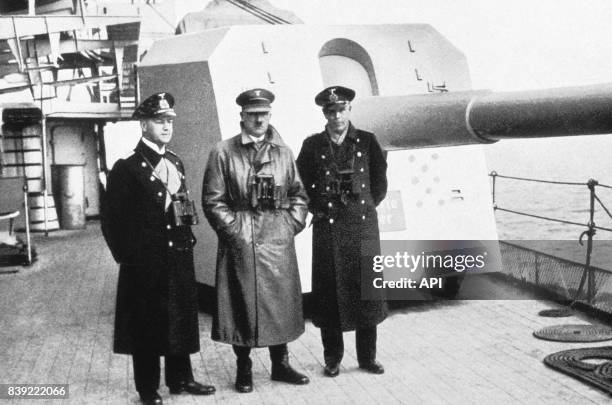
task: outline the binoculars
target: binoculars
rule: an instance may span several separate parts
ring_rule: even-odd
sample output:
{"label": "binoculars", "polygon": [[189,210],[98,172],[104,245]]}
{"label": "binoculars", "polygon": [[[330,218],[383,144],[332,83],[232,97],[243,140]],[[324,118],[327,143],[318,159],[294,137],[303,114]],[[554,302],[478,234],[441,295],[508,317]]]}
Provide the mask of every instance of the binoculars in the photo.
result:
{"label": "binoculars", "polygon": [[281,200],[280,196],[281,186],[275,184],[273,175],[262,175],[255,175],[252,180],[249,186],[250,188],[250,202],[251,208],[272,209],[280,209]]}
{"label": "binoculars", "polygon": [[343,204],[347,204],[347,199],[349,195],[353,194],[353,183],[352,179],[354,170],[350,169],[344,170],[338,170],[331,180],[326,183],[325,192],[328,196],[339,199]]}
{"label": "binoculars", "polygon": [[189,199],[186,193],[175,193],[171,197],[170,211],[172,215],[172,222],[175,227],[184,226],[189,226],[198,224],[198,220],[197,211],[196,212],[194,201]]}

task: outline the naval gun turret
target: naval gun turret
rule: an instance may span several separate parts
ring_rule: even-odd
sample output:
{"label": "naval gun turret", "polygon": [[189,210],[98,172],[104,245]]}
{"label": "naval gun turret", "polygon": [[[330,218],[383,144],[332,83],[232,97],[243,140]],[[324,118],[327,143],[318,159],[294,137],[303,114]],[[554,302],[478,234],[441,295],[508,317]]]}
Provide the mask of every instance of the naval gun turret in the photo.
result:
{"label": "naval gun turret", "polygon": [[[505,93],[472,90],[466,57],[431,26],[423,24],[313,26],[299,25],[232,26],[181,35],[155,42],[138,67],[141,96],[163,91],[172,93],[177,98],[175,132],[171,148],[183,158],[194,199],[199,200],[202,189],[201,182],[208,153],[215,143],[239,134],[239,109],[234,100],[241,91],[256,87],[268,88],[276,94],[271,121],[296,156],[306,136],[323,130],[325,119],[314,102],[314,96],[324,87],[340,84],[357,90],[352,119],[357,126],[375,133],[387,151],[389,190],[386,198],[377,209],[382,240],[497,240],[497,231],[492,206],[483,145],[508,138],[612,133],[612,89],[611,85]],[[193,228],[199,242],[195,254],[197,280],[206,288],[214,286],[217,237],[207,223]],[[311,259],[311,227],[295,238],[303,290],[309,292]]]}
{"label": "naval gun turret", "polygon": [[371,97],[354,101],[353,121],[360,127],[368,128],[376,133],[386,150],[395,150],[430,147],[441,147],[495,142],[504,139],[591,135],[612,133],[612,84],[559,88],[514,92],[468,91],[463,92],[382,97]]}
{"label": "naval gun turret", "polygon": [[[465,92],[366,98],[356,101],[353,108],[353,121],[358,127],[366,128],[376,134],[386,151],[399,151],[420,148],[431,151],[435,148],[445,148],[462,145],[487,144],[509,139],[612,134],[612,84],[573,87],[514,92],[469,91]],[[432,291],[452,298],[458,291],[465,274],[450,271],[442,274],[447,277],[441,288]],[[398,216],[392,209],[402,206],[402,196],[392,195],[383,204],[383,217],[387,211],[388,218],[382,224],[393,224]],[[391,252],[385,252],[383,244],[383,254],[393,255],[400,245],[394,244]],[[461,201],[464,197],[462,189],[453,189]],[[501,270],[500,261],[491,266],[489,270]],[[480,243],[490,251],[492,247],[490,241]],[[426,219],[432,222],[436,217],[433,212]],[[494,246],[496,259],[500,259],[498,247]],[[410,189],[410,185],[405,184],[399,191]],[[401,167],[401,163],[397,162],[390,167]],[[403,237],[411,240],[410,231]],[[416,274],[422,278],[431,274]],[[417,171],[427,166],[416,166]],[[449,212],[440,206],[439,211]],[[459,172],[461,163],[456,161]],[[414,176],[408,171],[406,177]],[[406,250],[416,250],[412,247]],[[459,219],[456,215],[453,220]]]}

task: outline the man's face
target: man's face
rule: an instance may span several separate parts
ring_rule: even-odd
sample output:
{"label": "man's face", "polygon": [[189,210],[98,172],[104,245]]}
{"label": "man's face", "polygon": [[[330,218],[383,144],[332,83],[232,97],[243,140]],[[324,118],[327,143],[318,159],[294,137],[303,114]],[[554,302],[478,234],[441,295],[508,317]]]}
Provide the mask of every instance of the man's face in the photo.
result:
{"label": "man's face", "polygon": [[173,125],[174,117],[170,116],[161,116],[156,118],[143,119],[140,123],[144,138],[152,142],[161,147],[169,143],[173,134]]}
{"label": "man's face", "polygon": [[245,131],[249,135],[259,138],[265,134],[268,128],[271,115],[270,111],[255,111],[249,112],[241,111],[241,117]]}
{"label": "man's face", "polygon": [[351,105],[346,105],[337,104],[330,107],[323,108],[323,112],[325,117],[327,121],[327,125],[328,129],[331,133],[337,134],[341,134],[348,128],[350,117]]}

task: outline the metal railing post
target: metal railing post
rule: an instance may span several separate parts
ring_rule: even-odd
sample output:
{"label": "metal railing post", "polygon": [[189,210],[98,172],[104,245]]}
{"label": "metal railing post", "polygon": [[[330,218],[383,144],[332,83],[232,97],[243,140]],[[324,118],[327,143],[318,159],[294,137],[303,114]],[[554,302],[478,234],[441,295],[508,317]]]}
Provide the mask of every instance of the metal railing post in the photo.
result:
{"label": "metal railing post", "polygon": [[594,179],[589,179],[587,186],[590,192],[590,197],[589,218],[587,236],[588,236],[587,243],[587,247],[585,269],[587,272],[587,302],[591,303],[595,295],[595,285],[594,274],[591,267],[591,257],[593,246],[593,237],[596,232],[594,220],[595,198],[595,187],[598,183],[598,181]]}
{"label": "metal railing post", "polygon": [[497,208],[496,205],[496,179],[497,175],[496,171],[493,171],[489,174],[492,178],[492,202],[494,210]]}

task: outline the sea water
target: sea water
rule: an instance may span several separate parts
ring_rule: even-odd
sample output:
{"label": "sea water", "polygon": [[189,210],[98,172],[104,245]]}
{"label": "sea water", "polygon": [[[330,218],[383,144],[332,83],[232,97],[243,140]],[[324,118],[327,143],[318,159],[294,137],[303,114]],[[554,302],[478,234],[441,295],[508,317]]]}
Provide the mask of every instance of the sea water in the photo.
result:
{"label": "sea water", "polygon": [[[586,225],[590,217],[590,192],[586,184],[591,179],[595,179],[601,184],[612,186],[612,135],[607,135],[591,136],[510,140],[502,140],[495,144],[484,146],[489,170],[502,175],[566,182],[584,183],[580,185],[563,185],[518,181],[509,179],[497,178],[495,201],[498,207],[540,216],[550,217]],[[586,226],[570,225],[499,211],[495,214],[500,239],[511,240],[577,240],[582,232],[586,230]],[[600,203],[595,202],[594,222],[598,226],[612,229],[612,219],[605,211]],[[595,187],[595,193],[612,214],[612,189],[601,187]],[[595,240],[612,240],[612,232],[602,230],[598,230],[595,236]]]}

